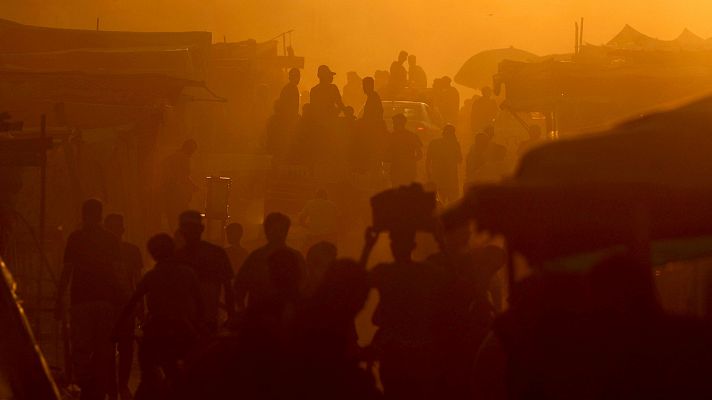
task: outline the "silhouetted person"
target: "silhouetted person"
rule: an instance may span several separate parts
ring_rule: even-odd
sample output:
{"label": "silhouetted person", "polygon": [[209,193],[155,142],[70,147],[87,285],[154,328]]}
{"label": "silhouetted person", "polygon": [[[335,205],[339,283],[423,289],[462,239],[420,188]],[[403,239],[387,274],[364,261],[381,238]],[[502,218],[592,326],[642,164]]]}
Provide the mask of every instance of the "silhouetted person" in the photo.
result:
{"label": "silhouetted person", "polygon": [[299,118],[300,102],[299,83],[301,78],[301,74],[299,68],[292,68],[289,72],[289,81],[283,88],[278,99],[274,104],[274,113],[268,118],[266,129],[265,146],[267,153],[273,155],[276,163],[286,162],[289,155],[290,148],[296,133]]}
{"label": "silhouetted person", "polygon": [[63,316],[65,291],[70,285],[70,317],[71,325],[72,361],[77,382],[81,390],[81,400],[103,400],[111,388],[115,386],[115,376],[112,377],[115,347],[111,336],[116,316],[122,299],[119,280],[116,271],[121,263],[121,248],[119,239],[101,227],[103,206],[99,200],[90,199],[82,204],[82,227],[68,237],[64,255],[64,265],[60,278],[57,297],[57,311],[59,316]]}
{"label": "silhouetted person", "polygon": [[365,77],[362,82],[363,91],[366,97],[362,115],[359,124],[359,130],[354,138],[352,150],[352,164],[357,171],[362,173],[372,171],[377,167],[377,163],[383,159],[384,145],[384,141],[386,133],[386,126],[383,118],[384,112],[380,95],[376,92],[374,79],[370,77]]}
{"label": "silhouetted person", "polygon": [[531,125],[528,132],[529,134],[529,138],[521,143],[518,148],[518,157],[522,158],[521,157],[527,152],[538,145],[542,143],[542,134],[541,127],[537,125]]}
{"label": "silhouetted person", "polygon": [[[118,271],[118,280],[120,288],[121,303],[125,304],[134,292],[140,279],[143,268],[143,261],[141,251],[137,246],[122,240],[125,232],[124,219],[121,214],[108,214],[104,221],[104,228],[120,240],[120,251],[121,263]],[[117,354],[118,358],[117,375],[118,381],[113,394],[121,395],[122,400],[131,399],[131,393],[128,385],[133,361],[134,349],[134,332],[136,328],[136,316],[143,319],[143,310],[141,306],[137,313],[125,319],[125,323],[118,328]]]}
{"label": "silhouetted person", "polygon": [[325,65],[319,66],[317,75],[319,79],[319,83],[310,90],[310,98],[311,110],[318,122],[324,123],[337,117],[342,111],[344,107],[339,89],[333,82],[333,78],[335,73],[331,71],[329,67]]}
{"label": "silhouetted person", "polygon": [[234,316],[235,305],[232,284],[233,272],[230,261],[224,249],[201,239],[204,228],[201,214],[196,211],[184,211],[179,218],[179,230],[186,244],[176,252],[177,261],[193,269],[198,279],[204,310],[204,318],[208,332],[212,334],[216,333],[219,327],[219,316],[220,298],[224,297],[226,310],[229,320]]}
{"label": "silhouetted person", "polygon": [[315,194],[314,198],[307,202],[298,217],[299,223],[307,229],[307,235],[304,250],[308,250],[312,245],[322,241],[327,241],[336,244],[338,241],[338,227],[339,211],[336,203],[329,199],[326,189],[319,189]]}
{"label": "silhouetted person", "polygon": [[446,204],[450,203],[458,199],[460,190],[459,175],[459,167],[462,162],[462,155],[460,145],[455,134],[455,126],[447,124],[443,130],[442,137],[432,140],[428,148],[426,160],[426,170],[428,174],[428,179],[436,184],[438,196],[441,201]]}
{"label": "silhouetted person", "polygon": [[377,124],[379,125],[383,123],[383,107],[380,95],[376,92],[374,79],[370,77],[367,77],[362,80],[362,90],[366,97],[366,99],[363,110],[362,119],[371,124]]}
{"label": "silhouetted person", "polygon": [[417,89],[426,89],[428,84],[427,77],[426,73],[421,66],[417,64],[417,60],[415,55],[411,54],[408,57],[408,75],[409,87]]}
{"label": "silhouetted person", "polygon": [[442,330],[440,340],[442,353],[445,357],[443,380],[443,398],[469,398],[469,383],[478,348],[491,328],[494,315],[494,309],[489,297],[488,289],[494,276],[505,264],[506,255],[502,249],[492,246],[470,250],[469,243],[471,231],[469,225],[445,232],[439,252],[428,257],[428,262],[446,269],[449,281],[445,295],[443,321],[447,329]]}
{"label": "silhouetted person", "polygon": [[299,114],[300,106],[300,100],[299,85],[301,77],[300,69],[296,68],[290,68],[288,76],[289,82],[282,88],[278,101],[283,112],[288,116],[296,120]]}
{"label": "silhouetted person", "polygon": [[398,56],[397,60],[392,63],[390,68],[389,87],[392,95],[396,96],[403,92],[403,90],[408,86],[408,75],[404,65],[408,58],[408,53],[405,51],[401,51]]}
{"label": "silhouetted person", "polygon": [[270,289],[264,298],[250,305],[247,310],[247,330],[260,333],[252,339],[263,343],[268,342],[278,346],[280,341],[289,332],[295,308],[299,306],[302,299],[301,292],[302,283],[304,278],[304,261],[300,254],[286,247],[282,247],[272,252],[267,258],[267,277]]}
{"label": "silhouetted person", "polygon": [[470,183],[474,182],[478,179],[478,175],[484,167],[488,160],[491,150],[491,146],[494,135],[494,129],[491,125],[486,127],[483,133],[477,134],[473,143],[467,155],[466,162],[466,182]]}
{"label": "silhouetted person", "polygon": [[198,279],[192,269],[176,261],[174,244],[172,238],[165,234],[159,234],[149,239],[147,247],[156,264],[140,281],[136,290],[118,320],[117,327],[133,313],[136,306],[145,297],[148,314],[143,329],[144,334],[139,347],[139,361],[141,369],[141,382],[136,393],[136,400],[163,398],[165,387],[160,378],[162,372],[170,382],[175,383],[179,367],[178,362],[185,357],[195,344],[198,338],[202,323],[203,304]]}
{"label": "silhouetted person", "polygon": [[361,79],[357,73],[353,71],[347,72],[347,82],[343,89],[343,103],[347,106],[351,106],[356,110],[360,110],[363,106],[364,101],[365,97],[362,91]]}
{"label": "silhouetted person", "polygon": [[324,276],[336,259],[337,255],[337,247],[332,243],[324,241],[315,244],[309,248],[306,254],[306,282],[304,292],[306,297],[311,297],[317,290],[322,283]]}
{"label": "silhouetted person", "polygon": [[411,255],[415,247],[415,232],[407,227],[393,229],[390,233],[391,246],[394,262],[375,265],[370,274],[371,285],[379,292],[379,302],[372,321],[379,328],[372,345],[380,361],[380,374],[384,389],[385,397],[389,399],[437,399],[437,386],[442,368],[438,343],[439,329],[445,328],[441,325],[443,297],[448,279],[446,274],[438,267],[431,264],[413,261]]}
{"label": "silhouetted person", "polygon": [[423,157],[422,143],[419,137],[414,133],[406,129],[407,118],[402,114],[393,115],[393,131],[391,135],[390,151],[391,171],[391,180],[394,187],[411,184],[417,180],[417,162]]}
{"label": "silhouetted person", "polygon": [[458,91],[452,84],[452,79],[446,76],[441,79],[442,87],[442,101],[440,109],[442,115],[446,123],[455,124],[458,122],[458,117],[460,105],[460,96]]}
{"label": "silhouetted person", "polygon": [[369,290],[367,272],[362,265],[352,260],[344,259],[335,261],[325,273],[321,283],[314,294],[300,310],[295,320],[293,338],[291,345],[296,355],[294,376],[287,397],[296,398],[367,400],[383,398],[376,388],[373,376],[359,365],[361,349],[358,345],[354,319],[364,306]]}
{"label": "silhouetted person", "polygon": [[171,230],[175,229],[174,221],[176,221],[179,214],[189,208],[190,202],[194,193],[197,191],[197,187],[191,179],[191,159],[197,149],[197,143],[191,139],[187,139],[177,151],[164,159],[160,166],[159,191],[160,204],[162,213],[166,216],[168,223]]}
{"label": "silhouetted person", "polygon": [[481,133],[486,127],[494,124],[494,121],[499,112],[499,107],[495,99],[492,98],[492,89],[489,87],[483,87],[481,90],[482,96],[472,102],[472,110],[470,116],[470,128],[475,135]]}
{"label": "silhouetted person", "polygon": [[238,223],[230,223],[225,229],[226,238],[228,245],[225,249],[231,264],[234,276],[237,275],[249,253],[241,244],[241,242],[243,235],[243,226]]}
{"label": "silhouetted person", "polygon": [[235,295],[237,308],[242,309],[258,305],[269,298],[275,290],[270,281],[268,259],[275,251],[285,249],[294,253],[300,261],[302,269],[304,268],[304,260],[300,253],[296,250],[289,248],[286,243],[291,223],[289,217],[280,213],[271,213],[265,217],[263,225],[265,235],[267,240],[267,244],[251,252],[245,261],[235,280]]}

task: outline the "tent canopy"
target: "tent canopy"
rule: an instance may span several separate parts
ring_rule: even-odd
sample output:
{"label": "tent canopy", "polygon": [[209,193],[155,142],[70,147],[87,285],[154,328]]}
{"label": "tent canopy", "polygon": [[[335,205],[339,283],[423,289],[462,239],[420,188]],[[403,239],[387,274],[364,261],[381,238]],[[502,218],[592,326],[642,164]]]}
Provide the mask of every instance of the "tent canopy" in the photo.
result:
{"label": "tent canopy", "polygon": [[511,48],[496,49],[484,51],[477,54],[470,58],[460,69],[454,78],[455,82],[461,85],[475,89],[479,89],[485,86],[493,86],[492,78],[497,72],[498,66],[502,61],[507,60],[525,62],[534,62],[540,60],[539,56],[526,51],[510,47]]}
{"label": "tent canopy", "polygon": [[[623,124],[608,132],[549,144],[534,150],[525,155],[514,178],[506,184],[477,186],[472,188],[460,207],[446,213],[445,220],[450,225],[472,217],[480,229],[505,235],[513,247],[531,259],[540,261],[611,246],[628,244],[640,237],[642,231],[651,240],[685,239],[712,236],[712,158],[708,156],[712,143],[712,98],[707,98],[675,110],[656,114]],[[712,248],[707,241],[705,247],[699,248],[695,254],[709,253]],[[683,255],[673,252],[667,256],[674,259]]]}

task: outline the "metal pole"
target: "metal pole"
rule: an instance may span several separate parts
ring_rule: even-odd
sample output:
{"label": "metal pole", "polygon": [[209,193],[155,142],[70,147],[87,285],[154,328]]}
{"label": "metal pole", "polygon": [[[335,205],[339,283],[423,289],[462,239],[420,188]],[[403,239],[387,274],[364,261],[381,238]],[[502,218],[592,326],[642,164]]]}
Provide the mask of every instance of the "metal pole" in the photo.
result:
{"label": "metal pole", "polygon": [[[36,336],[41,342],[43,339],[43,333],[41,327],[43,304],[43,268],[45,260],[45,221],[46,217],[45,213],[46,193],[46,149],[42,149],[41,153],[37,154],[40,158],[40,199],[39,222],[39,253],[40,261],[38,265],[36,278],[37,282],[35,317],[35,330]],[[46,115],[42,113],[41,120],[41,124],[40,137],[44,143],[46,136]]]}
{"label": "metal pole", "polygon": [[[40,250],[41,254],[44,254],[44,249],[46,209],[46,150],[43,150],[40,156],[41,177],[40,200],[40,211],[39,232]],[[46,116],[44,113],[41,118],[41,127],[40,136],[43,141],[46,139]]]}

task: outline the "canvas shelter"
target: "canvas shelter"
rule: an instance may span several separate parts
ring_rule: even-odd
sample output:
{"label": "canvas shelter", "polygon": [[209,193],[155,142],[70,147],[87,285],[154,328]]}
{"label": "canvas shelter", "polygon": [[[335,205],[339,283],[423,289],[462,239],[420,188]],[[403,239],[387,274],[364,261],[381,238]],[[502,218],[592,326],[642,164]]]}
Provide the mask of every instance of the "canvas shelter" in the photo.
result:
{"label": "canvas shelter", "polygon": [[473,186],[461,206],[446,214],[446,221],[463,220],[463,215],[475,220],[478,229],[505,236],[512,250],[520,252],[539,266],[549,260],[621,247],[650,249],[650,262],[659,265],[666,262],[712,254],[712,179],[712,159],[707,155],[712,142],[712,98],[706,98],[672,111],[658,113],[623,124],[609,131],[584,137],[556,142],[537,148],[526,154],[513,178],[508,182],[498,185]]}

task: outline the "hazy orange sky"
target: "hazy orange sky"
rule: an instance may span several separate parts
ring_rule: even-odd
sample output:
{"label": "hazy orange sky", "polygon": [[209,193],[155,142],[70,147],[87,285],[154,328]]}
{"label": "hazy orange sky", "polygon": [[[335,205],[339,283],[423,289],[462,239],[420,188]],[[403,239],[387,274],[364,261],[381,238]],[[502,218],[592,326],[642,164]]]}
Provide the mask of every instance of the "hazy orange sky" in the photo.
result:
{"label": "hazy orange sky", "polygon": [[428,0],[116,0],[1,0],[0,17],[37,25],[93,29],[96,17],[100,17],[102,30],[205,30],[214,32],[214,40],[221,41],[224,34],[229,41],[248,39],[267,40],[286,30],[295,29],[294,46],[297,53],[307,57],[308,70],[321,63],[329,64],[343,79],[347,70],[355,70],[362,75],[371,75],[375,69],[386,69],[399,50],[404,49],[418,55],[430,79],[436,76],[453,75],[468,57],[481,50],[513,45],[539,54],[570,51],[573,43],[573,21],[580,17],[586,18],[585,40],[596,45],[607,41],[627,23],[647,34],[663,39],[673,39],[686,27],[704,37],[712,37],[712,0]]}

